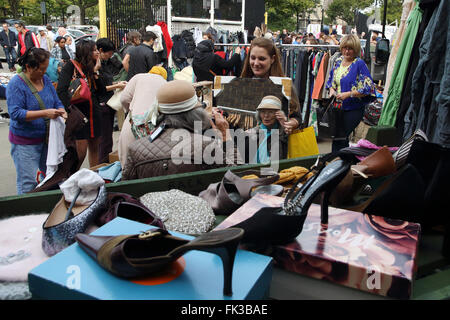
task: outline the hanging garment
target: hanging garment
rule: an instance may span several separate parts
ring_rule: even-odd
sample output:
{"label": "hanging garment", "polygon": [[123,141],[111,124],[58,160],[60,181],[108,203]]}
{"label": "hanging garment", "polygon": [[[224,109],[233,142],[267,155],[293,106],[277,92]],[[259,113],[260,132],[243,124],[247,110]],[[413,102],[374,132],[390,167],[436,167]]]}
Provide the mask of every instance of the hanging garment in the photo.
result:
{"label": "hanging garment", "polygon": [[400,103],[397,114],[395,125],[399,134],[402,134],[404,130],[404,124],[405,116],[410,106],[411,102],[411,90],[414,72],[418,65],[420,57],[419,48],[423,38],[426,29],[430,21],[435,10],[439,4],[440,0],[422,0],[419,5],[423,11],[422,20],[415,41],[406,73],[407,76],[401,92],[410,93],[401,95]]}
{"label": "hanging garment", "polygon": [[180,35],[175,35],[172,37],[173,45],[171,53],[172,55],[172,60],[176,67],[180,70],[181,70],[189,65],[187,61],[187,51],[188,51],[186,43]]}
{"label": "hanging garment", "polygon": [[[441,1],[434,13],[426,29],[419,49],[420,53],[420,59],[417,67],[414,73],[411,92],[412,98],[412,102],[408,111],[405,117],[405,125],[404,136],[417,129],[422,129],[432,142],[446,147],[450,147],[450,95],[449,86],[450,76],[448,68],[450,67],[450,52],[448,49],[449,45],[450,31],[449,19],[450,7],[449,1]],[[448,41],[442,41],[443,38]]]}
{"label": "hanging garment", "polygon": [[[327,84],[329,80],[332,73],[331,72],[333,69],[336,61],[341,55],[341,53],[339,52],[335,52],[331,57],[329,60],[329,61],[326,74],[325,82],[323,83]],[[330,98],[329,91],[325,89],[323,92],[322,98],[324,99],[328,99]]]}
{"label": "hanging garment", "polygon": [[193,37],[194,39],[196,44],[197,44],[204,40],[202,35],[202,31],[197,27],[195,27],[193,31]]}
{"label": "hanging garment", "polygon": [[314,54],[312,54],[308,56],[308,65],[306,79],[305,95],[304,102],[302,110],[302,115],[303,123],[308,123],[306,120],[306,114],[309,107],[310,99],[310,90],[312,78],[312,63],[314,56]]}
{"label": "hanging garment", "polygon": [[170,56],[173,45],[172,38],[171,40],[170,35],[168,31],[168,27],[166,23],[162,21],[158,21],[157,24],[161,28],[163,37],[166,44],[167,50],[167,57],[170,61],[169,55]]}
{"label": "hanging garment", "polygon": [[406,26],[406,22],[412,9],[414,8],[415,4],[414,0],[404,0],[400,25],[396,32],[393,40],[392,41],[392,47],[389,58],[388,64],[386,70],[386,80],[384,88],[383,101],[385,101],[387,97],[393,70],[398,52],[398,50],[405,34]]}
{"label": "hanging garment", "polygon": [[158,52],[163,51],[164,49],[162,41],[162,30],[160,26],[156,25],[152,26],[148,26],[146,27],[146,31],[149,31],[154,33],[157,37],[157,39],[155,39],[153,46],[153,50],[155,53]]}
{"label": "hanging garment", "polygon": [[312,99],[314,99],[318,100],[322,98],[322,91],[324,86],[325,76],[325,70],[328,65],[329,56],[328,53],[325,53],[322,58],[318,71],[314,86],[312,95]]}
{"label": "hanging garment", "polygon": [[306,50],[303,50],[299,51],[296,63],[296,76],[294,80],[294,86],[298,92],[298,96],[300,104],[302,107],[305,100],[306,84],[307,78],[308,60],[309,54]]}
{"label": "hanging garment", "polygon": [[387,98],[385,101],[378,125],[381,126],[394,126],[401,96],[402,94],[402,89],[406,74],[405,74],[413,47],[413,46],[422,17],[422,11],[417,4],[409,16],[407,23],[408,24],[406,32],[402,42],[400,46],[392,75],[391,82]]}

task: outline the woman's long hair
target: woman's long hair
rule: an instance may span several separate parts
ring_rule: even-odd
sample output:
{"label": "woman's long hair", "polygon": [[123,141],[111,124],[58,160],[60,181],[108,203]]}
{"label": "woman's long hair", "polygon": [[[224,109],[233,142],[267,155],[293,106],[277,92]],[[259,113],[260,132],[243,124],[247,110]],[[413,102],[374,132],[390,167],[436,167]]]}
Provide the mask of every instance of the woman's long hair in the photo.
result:
{"label": "woman's long hair", "polygon": [[250,57],[252,49],[257,46],[265,49],[270,57],[275,56],[274,62],[273,62],[269,72],[269,76],[281,77],[285,76],[282,68],[279,50],[276,47],[272,40],[265,38],[255,38],[251,43],[250,50],[249,48],[248,54],[245,59],[244,66],[241,74],[241,78],[253,78],[254,74],[251,68],[250,63]]}
{"label": "woman's long hair", "polygon": [[89,40],[82,40],[77,44],[76,49],[76,55],[75,60],[81,64],[83,72],[84,72],[87,77],[92,78],[94,73],[94,68],[96,63],[92,58],[92,52],[93,52],[96,45],[97,44],[93,41]]}

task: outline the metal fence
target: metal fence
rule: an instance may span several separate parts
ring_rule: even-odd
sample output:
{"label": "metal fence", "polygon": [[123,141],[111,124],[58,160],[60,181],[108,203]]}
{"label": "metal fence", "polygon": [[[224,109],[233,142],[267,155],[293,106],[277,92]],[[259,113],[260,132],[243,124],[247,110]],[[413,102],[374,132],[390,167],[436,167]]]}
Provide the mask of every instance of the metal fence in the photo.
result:
{"label": "metal fence", "polygon": [[124,37],[127,32],[133,30],[138,30],[146,26],[155,24],[159,21],[163,21],[167,23],[167,0],[106,0],[107,32],[108,38],[112,40],[116,47],[122,46],[124,42]]}

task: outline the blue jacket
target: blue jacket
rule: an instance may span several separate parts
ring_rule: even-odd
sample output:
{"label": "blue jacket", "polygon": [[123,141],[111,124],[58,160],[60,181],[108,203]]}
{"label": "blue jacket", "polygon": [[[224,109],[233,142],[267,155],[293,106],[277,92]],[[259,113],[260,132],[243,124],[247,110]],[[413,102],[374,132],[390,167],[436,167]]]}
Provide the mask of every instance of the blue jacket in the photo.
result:
{"label": "blue jacket", "polygon": [[[9,31],[8,35],[6,33],[3,29],[0,33],[0,43],[3,49],[6,44],[9,47],[15,47],[17,43],[17,37],[14,31],[10,30]],[[9,35],[9,38],[8,36]]]}
{"label": "blue jacket", "polygon": [[[26,83],[17,75],[15,75],[8,84],[6,91],[8,110],[10,117],[10,129],[13,134],[23,137],[32,138],[44,138],[46,133],[46,126],[44,118],[40,118],[32,121],[26,121],[25,119],[27,111],[41,110],[37,100]],[[58,96],[54,87],[48,77],[44,75],[43,79],[44,83],[44,88],[39,94],[47,109],[55,108],[56,109],[64,107]]]}

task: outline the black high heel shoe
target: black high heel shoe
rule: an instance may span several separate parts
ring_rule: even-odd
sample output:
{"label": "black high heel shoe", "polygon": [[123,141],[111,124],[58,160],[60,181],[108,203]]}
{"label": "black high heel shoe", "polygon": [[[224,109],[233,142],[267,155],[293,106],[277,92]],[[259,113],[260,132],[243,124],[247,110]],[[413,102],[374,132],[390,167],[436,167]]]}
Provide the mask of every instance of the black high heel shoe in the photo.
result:
{"label": "black high heel shoe", "polygon": [[238,245],[244,233],[243,229],[231,228],[223,230],[206,233],[190,241],[171,235],[167,230],[159,229],[153,229],[138,235],[108,236],[92,236],[84,234],[77,234],[75,238],[79,245],[104,268],[117,276],[125,278],[133,278],[148,275],[162,270],[190,250],[197,250],[209,252],[219,255],[222,261],[224,273],[224,284],[223,291],[224,295],[232,295],[232,275],[234,260]]}
{"label": "black high heel shoe", "polygon": [[232,227],[245,229],[244,237],[241,242],[262,245],[269,244],[282,244],[294,240],[301,232],[310,206],[316,196],[322,193],[321,204],[321,222],[325,224],[328,223],[328,202],[330,194],[339,183],[346,175],[350,169],[352,162],[349,158],[344,157],[325,165],[327,159],[332,159],[337,154],[331,154],[321,159],[319,158],[315,165],[311,168],[310,172],[315,170],[316,174],[297,190],[297,185],[304,177],[299,178],[286,196],[283,207],[267,207],[259,210],[251,217]]}

